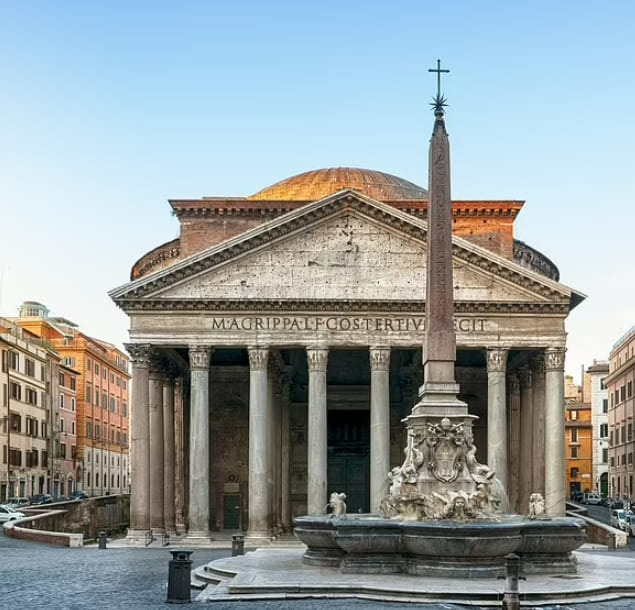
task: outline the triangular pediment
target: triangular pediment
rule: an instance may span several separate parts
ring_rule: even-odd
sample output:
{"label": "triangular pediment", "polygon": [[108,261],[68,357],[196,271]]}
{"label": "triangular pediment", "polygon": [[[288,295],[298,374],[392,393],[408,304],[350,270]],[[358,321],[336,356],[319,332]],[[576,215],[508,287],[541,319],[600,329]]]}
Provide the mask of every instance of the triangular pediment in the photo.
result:
{"label": "triangular pediment", "polygon": [[[424,221],[352,191],[343,191],[277,218],[239,236],[181,261],[172,266],[111,291],[110,296],[125,309],[141,302],[171,304],[190,302],[228,301],[237,303],[283,301],[385,303],[424,302],[426,286],[426,247],[427,225]],[[469,308],[471,304],[569,304],[572,290],[459,238],[453,236],[454,296],[457,305]]]}

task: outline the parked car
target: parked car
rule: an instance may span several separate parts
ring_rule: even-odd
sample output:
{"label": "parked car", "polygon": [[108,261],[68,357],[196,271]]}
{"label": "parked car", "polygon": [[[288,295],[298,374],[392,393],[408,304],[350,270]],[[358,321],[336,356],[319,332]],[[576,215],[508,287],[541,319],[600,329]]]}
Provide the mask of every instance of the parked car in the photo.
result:
{"label": "parked car", "polygon": [[610,524],[613,527],[626,531],[626,518],[627,514],[624,509],[611,509]]}
{"label": "parked car", "polygon": [[39,496],[31,503],[34,505],[39,505],[48,504],[53,502],[53,497],[49,494],[43,494]]}
{"label": "parked car", "polygon": [[85,499],[88,497],[86,493],[80,490],[76,490],[78,491],[73,492],[70,497],[71,500],[80,500]]}
{"label": "parked car", "polygon": [[635,514],[633,513],[628,513],[626,516],[626,531],[629,536],[635,536]]}
{"label": "parked car", "polygon": [[10,497],[8,500],[7,504],[16,507],[26,506],[30,505],[30,500],[26,497]]}
{"label": "parked car", "polygon": [[583,501],[585,504],[598,505],[600,504],[602,500],[599,494],[593,493],[587,493]]}
{"label": "parked car", "polygon": [[573,492],[571,495],[571,500],[577,502],[582,502],[584,499],[584,493],[582,492]]}
{"label": "parked car", "polygon": [[0,523],[17,520],[25,517],[25,514],[17,510],[10,505],[0,505]]}

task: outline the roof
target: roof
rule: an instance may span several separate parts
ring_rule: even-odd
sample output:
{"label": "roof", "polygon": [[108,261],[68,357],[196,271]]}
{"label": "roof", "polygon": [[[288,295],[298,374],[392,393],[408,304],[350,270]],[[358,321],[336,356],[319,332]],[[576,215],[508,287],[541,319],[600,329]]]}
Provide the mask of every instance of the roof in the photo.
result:
{"label": "roof", "polygon": [[405,179],[386,173],[373,170],[343,167],[313,170],[292,176],[267,187],[248,197],[249,200],[288,201],[314,201],[348,188],[355,190],[379,201],[424,200],[428,197],[427,190]]}

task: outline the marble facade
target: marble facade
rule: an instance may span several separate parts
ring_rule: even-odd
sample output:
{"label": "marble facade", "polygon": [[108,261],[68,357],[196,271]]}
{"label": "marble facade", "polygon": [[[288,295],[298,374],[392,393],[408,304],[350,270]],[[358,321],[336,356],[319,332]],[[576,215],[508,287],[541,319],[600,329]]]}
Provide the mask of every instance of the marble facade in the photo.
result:
{"label": "marble facade", "polygon": [[[140,539],[148,533],[182,533],[193,540],[210,538],[217,529],[242,529],[255,539],[269,538],[290,529],[293,515],[324,513],[330,491],[347,492],[348,512],[374,510],[387,491],[389,470],[402,462],[405,442],[402,420],[415,403],[421,381],[425,318],[427,222],[354,191],[346,190],[305,205],[110,292],[111,297],[129,316],[133,382],[131,438],[131,538]],[[571,308],[585,297],[568,287],[454,235],[452,249],[457,353],[456,378],[470,413],[480,416],[473,429],[480,461],[489,464],[506,487],[513,510],[526,511],[531,493],[543,494],[547,515],[563,516],[566,495],[564,465],[564,356],[566,348],[565,320]],[[359,491],[358,499],[337,483]]]}

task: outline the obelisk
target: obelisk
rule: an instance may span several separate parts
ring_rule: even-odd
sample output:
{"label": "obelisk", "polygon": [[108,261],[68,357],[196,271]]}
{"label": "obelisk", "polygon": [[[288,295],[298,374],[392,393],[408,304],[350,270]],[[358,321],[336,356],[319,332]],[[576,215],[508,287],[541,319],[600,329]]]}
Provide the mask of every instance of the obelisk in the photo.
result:
{"label": "obelisk", "polygon": [[429,171],[427,223],[427,254],[425,340],[423,351],[424,373],[424,383],[419,392],[421,400],[413,409],[413,414],[420,414],[424,410],[429,415],[462,415],[467,413],[467,405],[456,398],[460,388],[455,381],[456,337],[453,320],[454,308],[452,250],[452,209],[450,187],[450,165],[449,142],[444,119],[445,100],[440,91],[440,73],[449,70],[441,70],[439,60],[435,71],[438,76],[438,90],[433,102],[435,119],[429,149]]}

